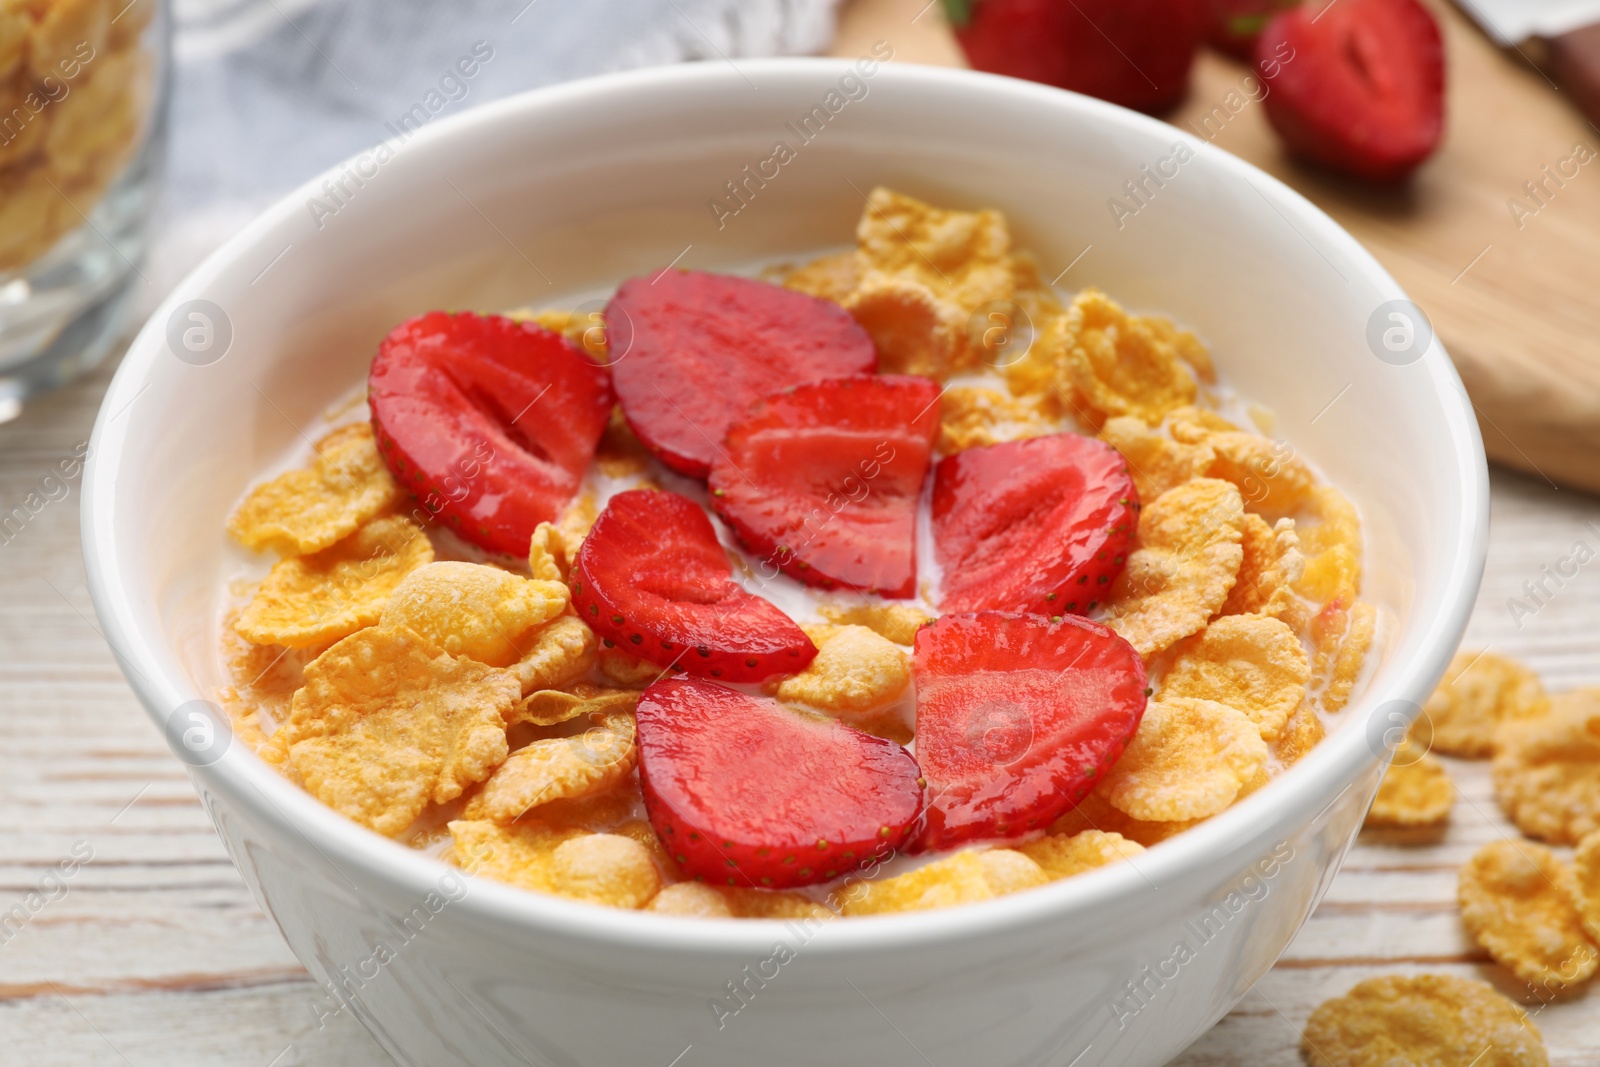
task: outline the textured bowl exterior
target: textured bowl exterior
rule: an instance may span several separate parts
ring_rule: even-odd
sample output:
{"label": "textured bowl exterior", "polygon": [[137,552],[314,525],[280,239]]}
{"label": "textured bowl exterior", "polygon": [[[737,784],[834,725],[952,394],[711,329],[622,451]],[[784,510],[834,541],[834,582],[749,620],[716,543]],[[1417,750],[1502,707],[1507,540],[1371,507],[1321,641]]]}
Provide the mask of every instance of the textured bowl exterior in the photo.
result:
{"label": "textured bowl exterior", "polygon": [[[91,589],[109,641],[159,729],[223,680],[214,641],[222,575],[240,562],[222,527],[243,487],[292,448],[304,426],[361,380],[376,343],[394,322],[433,307],[577,306],[620,278],[671,263],[722,269],[847,242],[867,190],[881,182],[942,203],[1003,208],[1043,271],[1198,326],[1233,383],[1277,412],[1281,433],[1360,503],[1367,526],[1367,592],[1383,611],[1383,643],[1365,687],[1324,742],[1283,777],[1216,818],[1131,862],[990,903],[942,912],[815,924],[684,920],[600,909],[476,880],[335,816],[236,743],[190,771],[235,863],[326,995],[306,1005],[317,1018],[353,1012],[401,1064],[796,1064],[1156,1065],[1166,1061],[1227,1012],[1276,960],[1321,896],[1358,828],[1382,772],[1383,731],[1413,715],[1460,639],[1481,573],[1487,518],[1486,471],[1473,413],[1440,345],[1402,363],[1376,355],[1369,324],[1401,291],[1374,260],[1329,219],[1274,179],[1172,127],[1074,94],[968,72],[816,60],[776,60],[657,69],[564,85],[477,109],[335,169],[269,210],[187,278],[140,333],[111,386],[91,443],[82,518]],[[199,299],[221,312],[230,341],[212,359],[181,358],[171,337]]]}

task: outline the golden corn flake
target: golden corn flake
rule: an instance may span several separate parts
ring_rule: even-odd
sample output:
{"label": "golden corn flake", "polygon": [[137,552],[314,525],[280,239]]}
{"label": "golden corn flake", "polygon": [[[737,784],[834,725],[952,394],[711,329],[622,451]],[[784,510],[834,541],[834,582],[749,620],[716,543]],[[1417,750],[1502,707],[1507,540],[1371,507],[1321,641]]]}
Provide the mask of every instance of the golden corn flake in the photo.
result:
{"label": "golden corn flake", "polygon": [[384,625],[408,627],[452,655],[465,656],[491,666],[504,667],[516,663],[522,649],[528,647],[526,632],[561,615],[568,605],[568,588],[560,582],[526,579],[495,567],[458,561],[440,561],[415,570],[396,588],[382,614]]}
{"label": "golden corn flake", "polygon": [[553,582],[567,582],[570,563],[566,554],[566,542],[559,529],[553,523],[543,522],[537,526],[530,540],[528,563],[532,579]]}
{"label": "golden corn flake", "polygon": [[1242,712],[1207,699],[1172,698],[1149,702],[1132,741],[1100,787],[1110,805],[1135,818],[1148,821],[1173,821],[1203,818],[1225,810],[1264,765],[1269,751],[1255,724]]}
{"label": "golden corn flake", "polygon": [[1310,519],[1302,518],[1297,527],[1301,550],[1307,559],[1301,576],[1294,584],[1295,591],[1319,607],[1337,602],[1346,606],[1354,601],[1360,590],[1362,548],[1360,520],[1355,508],[1337,489],[1325,485],[1316,487],[1311,494]]}
{"label": "golden corn flake", "polygon": [[1186,363],[1203,382],[1212,383],[1216,381],[1216,369],[1210,352],[1193,331],[1178,328],[1171,320],[1161,316],[1143,316],[1142,321],[1159,343],[1170,346],[1176,355]]}
{"label": "golden corn flake", "polygon": [[527,695],[508,716],[508,725],[524,723],[547,727],[567,722],[584,715],[598,716],[610,714],[631,713],[637,705],[640,693],[633,689],[615,689],[578,682],[571,684],[567,690],[537,690]]}
{"label": "golden corn flake", "polygon": [[614,647],[606,648],[603,642],[596,659],[596,664],[602,676],[613,685],[626,688],[643,689],[667,673],[667,667],[634,656]]}
{"label": "golden corn flake", "polygon": [[1313,501],[1315,479],[1310,470],[1285,442],[1276,442],[1257,434],[1244,431],[1219,416],[1195,407],[1184,407],[1171,412],[1165,421],[1174,440],[1195,446],[1204,445],[1213,450],[1214,460],[1207,472],[1210,476],[1226,479],[1238,486],[1247,504],[1255,509],[1272,512],[1292,512]]}
{"label": "golden corn flake", "polygon": [[346,538],[321,551],[278,561],[234,624],[236,631],[251,642],[299,648],[330,643],[378,621],[389,598],[407,575],[433,561],[433,547],[421,528],[401,516],[384,516],[371,521]]}
{"label": "golden corn flake", "polygon": [[1280,518],[1273,527],[1253,512],[1246,512],[1242,528],[1243,556],[1237,580],[1219,612],[1223,615],[1260,614],[1280,618],[1289,612],[1293,603],[1293,585],[1304,571],[1305,559],[1300,551],[1294,519]]}
{"label": "golden corn flake", "polygon": [[857,228],[856,284],[842,302],[873,339],[884,371],[942,376],[973,362],[977,355],[969,341],[968,319],[985,304],[1010,300],[1014,290],[1009,233],[1003,215],[995,211],[964,212],[939,209],[880,187],[874,190]]}
{"label": "golden corn flake", "polygon": [[864,626],[897,645],[912,646],[918,629],[933,621],[934,617],[920,610],[901,604],[864,604],[848,606],[824,603],[818,609],[822,617],[835,624]]}
{"label": "golden corn flake", "polygon": [[1057,819],[1048,829],[1052,836],[1070,838],[1090,831],[1117,835],[1144,848],[1148,848],[1198,824],[1202,819],[1168,821],[1149,821],[1136,819],[1108,804],[1101,789],[1090,793],[1072,809]]}
{"label": "golden corn flake", "polygon": [[989,870],[976,851],[964,850],[906,873],[882,879],[858,881],[845,886],[837,893],[842,901],[842,913],[847,916],[893,913],[935,909],[991,899],[996,895],[989,881]]}
{"label": "golden corn flake", "polygon": [[805,670],[785,678],[776,686],[775,694],[780,701],[801,703],[837,715],[861,715],[877,711],[898,700],[906,692],[911,680],[910,660],[904,650],[865,626],[808,626],[804,628],[819,650]]}
{"label": "golden corn flake", "polygon": [[1274,756],[1286,766],[1296,762],[1319,743],[1326,735],[1326,730],[1312,703],[1308,700],[1301,703],[1288,719],[1281,737],[1271,745]]}
{"label": "golden corn flake", "polygon": [[543,310],[534,312],[518,311],[509,316],[520,321],[531,321],[546,329],[560,334],[598,362],[605,363],[608,359],[608,350],[606,328],[603,316],[599,309],[581,311]]}
{"label": "golden corn flake", "polygon": [[1174,440],[1159,430],[1153,430],[1139,419],[1129,416],[1118,416],[1106,420],[1100,431],[1099,438],[1118,450],[1126,460],[1141,501],[1152,501],[1169,490],[1206,474],[1215,460],[1215,454],[1207,444],[1186,444]]}
{"label": "golden corn flake", "polygon": [[1312,619],[1308,632],[1314,648],[1313,676],[1324,683],[1321,701],[1326,711],[1339,711],[1346,705],[1361,674],[1376,631],[1377,613],[1372,605],[1358,601],[1346,608],[1337,603],[1331,604]]}
{"label": "golden corn flake", "polygon": [[1131,643],[1145,657],[1201,630],[1227,599],[1242,562],[1243,502],[1235,485],[1218,479],[1198,479],[1180,486],[1145,504],[1139,519],[1137,549],[1129,555],[1124,571],[1113,590],[1105,623]]}
{"label": "golden corn flake", "polygon": [[997,897],[1047,884],[1050,879],[1039,863],[1024,851],[1000,848],[979,852],[978,859],[991,892]]}
{"label": "golden corn flake", "polygon": [[597,648],[597,641],[591,629],[576,616],[562,615],[525,635],[522,640],[524,651],[514,667],[518,674],[525,694],[560,688],[586,675],[594,664]]}
{"label": "golden corn flake", "polygon": [[1021,851],[1035,861],[1049,880],[1058,880],[1135,857],[1145,851],[1143,846],[1116,833],[1090,829],[1073,834],[1052,834],[1019,847]]}
{"label": "golden corn flake", "polygon": [[941,421],[938,447],[943,454],[950,454],[972,448],[1056,433],[1058,428],[1032,404],[1014,399],[996,390],[974,386],[952,386],[942,392],[940,404]]}
{"label": "golden corn flake", "polygon": [[1455,794],[1455,788],[1444,765],[1409,740],[1396,751],[1393,761],[1385,773],[1376,796],[1366,816],[1364,825],[1371,827],[1411,827],[1437,825],[1448,818]]}
{"label": "golden corn flake", "polygon": [[717,887],[734,917],[783,920],[800,919],[817,919],[828,920],[838,917],[830,909],[798,892],[767,890],[734,886]]}
{"label": "golden corn flake", "polygon": [[723,894],[716,888],[697,882],[680,882],[663,887],[644,909],[653,912],[687,918],[733,918],[734,914]]}
{"label": "golden corn flake", "polygon": [[556,525],[565,546],[565,557],[568,562],[575,561],[582,544],[599,513],[599,508],[593,492],[585,491],[565,510]]}
{"label": "golden corn flake", "polygon": [[507,758],[505,716],[521,696],[516,674],[445,654],[410,631],[380,626],[363,629],[335,644],[304,669],[304,686],[294,695],[290,717],[271,737],[268,748],[286,756],[311,794],[357,822],[389,836],[410,826],[428,802],[443,803],[458,797],[467,786],[484,779]]}
{"label": "golden corn flake", "polygon": [[1298,636],[1282,621],[1264,616],[1240,615],[1219,617],[1200,633],[1175,646],[1176,658],[1162,682],[1161,698],[1192,697],[1223,703],[1245,714],[1256,724],[1264,741],[1274,741],[1281,737],[1288,718],[1305,695],[1310,675],[1307,656]]}
{"label": "golden corn flake", "polygon": [[632,910],[641,908],[656,895],[661,886],[661,877],[649,849],[631,837],[618,834],[597,833],[571,838],[556,846],[551,855],[550,876],[554,892],[563,896],[605,906]]}
{"label": "golden corn flake", "polygon": [[577,829],[556,830],[536,822],[504,827],[483,820],[454,820],[448,825],[453,839],[452,862],[474,874],[522,888],[630,910],[642,907],[660,890],[660,875],[647,849],[626,835],[593,834]]}
{"label": "golden corn flake", "polygon": [[852,250],[822,257],[791,273],[782,281],[785,287],[819,298],[842,304],[858,284],[860,269],[857,252]]}
{"label": "golden corn flake", "polygon": [[1486,984],[1452,976],[1423,974],[1412,976],[1390,975],[1361,981],[1343,996],[1325,1001],[1312,1012],[1302,1033],[1301,1050],[1310,1067],[1537,1067],[1548,1067],[1548,1059],[1539,1032],[1521,1009]]}
{"label": "golden corn flake", "polygon": [[589,729],[577,736],[537,740],[511,754],[470,801],[463,815],[470,820],[486,818],[503,825],[512,822],[531,810],[552,800],[573,798],[603,792],[627,777],[636,763],[635,728],[632,715],[625,712],[603,716]]}
{"label": "golden corn flake", "polygon": [[310,467],[289,471],[254,489],[228,522],[228,530],[244,547],[254,550],[276,549],[287,556],[320,551],[349,536],[371,519],[402,501],[404,491],[395,483],[377,450],[370,424],[362,423],[337,429],[316,443],[317,458]]}
{"label": "golden corn flake", "polygon": [[1495,731],[1500,722],[1511,719],[1538,718],[1548,710],[1549,699],[1537,675],[1518,661],[1489,652],[1461,652],[1456,653],[1438,687],[1429,697],[1424,708],[1433,728],[1433,747],[1441,753],[1467,758],[1487,758],[1493,754]]}
{"label": "golden corn flake", "polygon": [[1600,687],[1560,694],[1550,699],[1548,713],[1537,719],[1506,719],[1496,733],[1492,770],[1496,795],[1503,809],[1525,834],[1559,844],[1573,844],[1600,828]]}
{"label": "golden corn flake", "polygon": [[1088,416],[1095,427],[1112,417],[1133,415],[1149,425],[1159,425],[1169,411],[1194,403],[1198,391],[1195,377],[1168,342],[1141,317],[1130,315],[1103,293],[1091,288],[1078,293],[1066,315],[1054,322],[1041,343],[1056,353],[1072,396],[1072,406]]}
{"label": "golden corn flake", "polygon": [[1526,841],[1497,840],[1482,847],[1459,871],[1458,895],[1463,925],[1479,945],[1521,980],[1536,987],[1553,991],[1580,983],[1592,975],[1600,961],[1600,952],[1585,934],[1573,903],[1578,891],[1573,873],[1548,848]]}
{"label": "golden corn flake", "polygon": [[1579,842],[1574,854],[1573,863],[1574,881],[1569,885],[1574,891],[1574,902],[1582,927],[1591,939],[1600,944],[1600,831],[1586,836]]}

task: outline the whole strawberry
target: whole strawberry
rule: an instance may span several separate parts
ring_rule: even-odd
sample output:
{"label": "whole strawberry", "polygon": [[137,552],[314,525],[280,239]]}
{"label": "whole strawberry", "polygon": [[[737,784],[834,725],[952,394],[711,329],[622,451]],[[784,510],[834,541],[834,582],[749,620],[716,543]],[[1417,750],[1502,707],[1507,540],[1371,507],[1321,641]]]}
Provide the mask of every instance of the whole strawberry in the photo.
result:
{"label": "whole strawberry", "polygon": [[1432,15],[1416,0],[1339,0],[1308,4],[1272,18],[1256,43],[1256,67],[1270,89],[1264,101],[1268,119],[1290,148],[1303,157],[1343,173],[1373,181],[1391,182],[1403,179],[1435,151],[1444,123],[1444,52],[1440,30]]}
{"label": "whole strawberry", "polygon": [[1187,92],[1191,63],[1200,39],[1202,26],[1197,0],[944,0],[947,15],[971,65],[976,69],[1046,83],[1144,111],[1161,111],[1178,103]]}
{"label": "whole strawberry", "polygon": [[1206,40],[1217,49],[1247,62],[1253,59],[1256,42],[1260,33],[1272,16],[1282,11],[1298,6],[1301,0],[1201,0],[1204,18]]}

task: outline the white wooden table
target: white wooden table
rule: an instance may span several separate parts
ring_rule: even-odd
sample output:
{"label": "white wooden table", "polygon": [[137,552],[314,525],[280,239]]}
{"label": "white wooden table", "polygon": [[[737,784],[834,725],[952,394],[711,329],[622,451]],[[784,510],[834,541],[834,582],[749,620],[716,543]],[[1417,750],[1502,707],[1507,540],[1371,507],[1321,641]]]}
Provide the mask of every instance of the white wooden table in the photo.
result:
{"label": "white wooden table", "polygon": [[[85,440],[108,375],[104,373],[31,406],[20,420],[0,427],[0,515],[34,497],[39,513],[0,546],[0,914],[26,900],[49,868],[70,855],[93,855],[62,887],[52,887],[27,924],[0,946],[0,1064],[273,1067],[386,1065],[387,1058],[347,1014],[318,1027],[316,988],[252,900],[214,833],[183,770],[136,703],[103,642],[88,598],[78,545],[77,483],[66,497],[44,476]],[[1432,844],[1364,835],[1324,901],[1278,965],[1231,1015],[1175,1062],[1186,1067],[1269,1067],[1298,1065],[1298,1028],[1316,1003],[1373,974],[1422,968],[1482,977],[1517,992],[1463,937],[1454,905],[1456,868],[1480,843],[1510,831],[1491,799],[1486,764],[1450,763],[1461,793],[1449,832]],[[1581,538],[1600,547],[1600,503],[1525,477],[1496,473],[1490,566],[1468,641],[1526,658],[1553,688],[1600,683],[1600,561],[1589,564],[1519,629],[1505,603]],[[1600,1016],[1591,993],[1540,1011],[1537,1020],[1559,1067],[1600,1064]]]}

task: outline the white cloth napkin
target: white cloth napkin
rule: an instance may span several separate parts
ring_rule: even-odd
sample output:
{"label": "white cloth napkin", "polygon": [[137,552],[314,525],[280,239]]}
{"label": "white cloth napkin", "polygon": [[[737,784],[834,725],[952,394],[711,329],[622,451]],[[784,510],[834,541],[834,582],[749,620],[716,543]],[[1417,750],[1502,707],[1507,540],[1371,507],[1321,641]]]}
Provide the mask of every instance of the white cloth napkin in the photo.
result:
{"label": "white cloth napkin", "polygon": [[[277,197],[318,172],[392,135],[389,127],[420,106],[434,119],[529,88],[608,71],[682,61],[815,52],[825,48],[833,33],[833,0],[175,0],[174,85],[168,183],[152,247],[144,302],[147,312],[198,260]],[[476,73],[464,78],[456,64],[465,56]]]}

